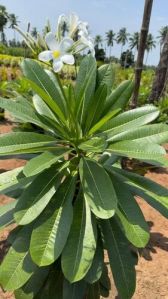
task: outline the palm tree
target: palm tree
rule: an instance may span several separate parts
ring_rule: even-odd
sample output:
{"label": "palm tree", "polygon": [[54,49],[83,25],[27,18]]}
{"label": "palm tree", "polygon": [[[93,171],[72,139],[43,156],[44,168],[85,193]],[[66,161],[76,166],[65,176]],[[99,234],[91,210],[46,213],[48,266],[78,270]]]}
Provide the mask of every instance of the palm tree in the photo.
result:
{"label": "palm tree", "polygon": [[14,38],[16,41],[16,37],[15,26],[18,26],[19,20],[18,22],[18,17],[14,14],[9,14],[9,21],[10,23],[9,28],[13,29],[14,31]]}
{"label": "palm tree", "polygon": [[135,52],[138,51],[139,43],[139,39],[140,35],[139,32],[137,32],[133,33],[133,34],[129,39],[129,45],[131,50],[135,49]]}
{"label": "palm tree", "polygon": [[1,5],[0,6],[0,28],[1,42],[4,43],[6,42],[5,36],[4,29],[7,24],[8,20],[8,14],[6,10],[6,7]]}
{"label": "palm tree", "polygon": [[120,44],[121,44],[121,55],[123,51],[123,48],[125,45],[127,43],[129,34],[127,33],[127,29],[124,27],[120,29],[117,35],[117,43]]}
{"label": "palm tree", "polygon": [[146,63],[145,63],[147,66],[148,55],[149,57],[149,52],[153,50],[153,48],[157,47],[156,46],[156,42],[152,34],[150,32],[147,37],[146,46],[147,55],[146,58]]}
{"label": "palm tree", "polygon": [[95,45],[99,50],[99,46],[102,46],[103,39],[102,39],[101,35],[96,35],[95,40]]}
{"label": "palm tree", "polygon": [[33,27],[31,32],[32,38],[33,36],[36,40],[38,35],[37,28],[36,27]]}
{"label": "palm tree", "polygon": [[160,54],[162,52],[162,48],[165,42],[166,37],[168,30],[168,26],[165,26],[161,27],[161,28],[159,32],[159,36],[157,38],[159,39],[160,45]]}
{"label": "palm tree", "polygon": [[106,37],[107,45],[109,48],[109,57],[111,57],[111,51],[114,44],[115,38],[115,34],[113,30],[108,30],[110,31],[106,32]]}

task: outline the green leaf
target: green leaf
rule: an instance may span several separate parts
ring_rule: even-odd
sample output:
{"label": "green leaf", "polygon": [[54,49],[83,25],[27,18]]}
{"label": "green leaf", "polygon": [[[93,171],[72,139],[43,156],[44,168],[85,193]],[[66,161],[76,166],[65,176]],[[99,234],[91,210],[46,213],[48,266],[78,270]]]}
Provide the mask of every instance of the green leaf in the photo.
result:
{"label": "green leaf", "polygon": [[83,189],[84,196],[90,206],[92,211],[97,217],[105,219],[112,217],[114,215],[116,207],[117,207],[117,200],[114,188],[110,179],[108,175],[102,166],[97,163],[96,161],[84,158],[82,158],[79,165],[80,177]]}
{"label": "green leaf", "polygon": [[36,269],[31,277],[25,285],[21,288],[16,290],[15,293],[15,298],[18,299],[34,299],[34,297],[39,291],[43,285],[49,272],[49,268],[47,267],[41,267]]}
{"label": "green leaf", "polygon": [[131,81],[124,81],[113,91],[111,93],[107,99],[105,107],[103,113],[103,115],[107,113],[110,110],[114,110],[120,108],[120,109],[124,109],[131,97],[133,91],[134,85],[135,84]]}
{"label": "green leaf", "polygon": [[90,135],[91,135],[103,127],[103,125],[105,125],[108,121],[109,120],[113,118],[120,110],[121,109],[117,109],[117,110],[112,111],[107,114],[98,122],[90,129],[89,134]]}
{"label": "green leaf", "polygon": [[168,126],[165,124],[154,124],[150,125],[146,125],[142,127],[134,128],[133,128],[110,137],[110,142],[126,140],[135,140],[139,142],[144,141],[151,143],[162,144],[168,141]]}
{"label": "green leaf", "polygon": [[118,291],[119,295],[124,299],[131,299],[133,295],[135,290],[136,280],[136,274],[134,266],[135,264],[135,259],[129,247],[129,244],[127,240],[119,227],[113,217],[111,220],[107,220],[101,221],[101,225],[106,246],[108,253],[110,264],[113,275],[114,281]]}
{"label": "green leaf", "polygon": [[102,112],[102,107],[103,109],[106,98],[107,94],[107,89],[106,85],[101,85],[97,90],[89,106],[89,112],[87,116],[86,123],[86,131],[96,123],[100,120]]}
{"label": "green leaf", "polygon": [[95,283],[91,285],[89,285],[87,295],[87,299],[92,299],[92,298],[96,299],[100,299],[100,286],[98,282]]}
{"label": "green leaf", "polygon": [[96,152],[100,152],[104,151],[107,146],[107,142],[102,138],[98,137],[94,137],[91,139],[81,143],[78,147],[80,149],[84,151]]}
{"label": "green leaf", "polygon": [[141,196],[144,200],[145,200],[153,207],[161,213],[164,217],[168,218],[168,199],[167,201],[168,195],[168,189],[145,177],[140,176],[140,175],[123,170],[117,168],[113,168],[115,172],[115,175],[119,175],[119,179],[125,180],[124,181],[133,194]]}
{"label": "green leaf", "polygon": [[21,225],[25,225],[31,222],[35,219],[37,218],[47,205],[56,191],[60,183],[63,176],[63,175],[64,174],[57,170],[55,166],[54,166],[47,170],[36,177],[35,179],[22,194],[17,203],[14,216],[17,223]]}
{"label": "green leaf", "polygon": [[50,271],[49,276],[44,286],[37,295],[34,299],[63,299],[63,277],[62,273],[58,267],[57,263],[55,266],[56,267],[50,268]]}
{"label": "green leaf", "polygon": [[22,233],[19,234],[19,236],[12,245],[12,246],[6,256],[0,268],[0,282],[5,290],[12,291],[13,291],[23,286],[29,279],[31,277],[37,266],[32,262],[30,255],[28,252],[31,232],[33,228],[29,226],[22,229]]}
{"label": "green leaf", "polygon": [[109,95],[112,89],[114,83],[115,77],[115,73],[113,65],[110,63],[111,64],[106,64],[101,66],[101,67],[98,68],[97,83],[98,86],[101,86],[106,85],[107,89],[107,94]]}
{"label": "green leaf", "polygon": [[0,137],[0,155],[18,154],[23,153],[36,151],[38,147],[40,152],[42,150],[40,149],[44,146],[54,145],[56,143],[56,139],[51,136],[49,136],[41,134],[29,132],[15,132],[17,133],[12,133],[4,134],[4,135]]}
{"label": "green leaf", "polygon": [[12,223],[13,223],[13,214],[16,203],[16,201],[14,201],[10,203],[0,207],[0,230],[9,225]]}
{"label": "green leaf", "polygon": [[94,258],[92,264],[91,268],[89,270],[84,279],[90,284],[92,284],[99,280],[102,274],[104,262],[104,255],[103,248],[102,244],[100,240],[98,240],[98,242]]}
{"label": "green leaf", "polygon": [[109,141],[112,136],[113,136],[117,134],[133,128],[141,126],[149,123],[158,117],[159,113],[159,109],[152,105],[146,105],[146,106],[131,110],[125,112],[118,115],[108,122],[107,122],[105,126],[102,127],[102,130],[105,130]]}
{"label": "green leaf", "polygon": [[48,75],[40,64],[30,59],[24,59],[22,63],[22,68],[23,72],[27,79],[27,80],[32,88],[46,103],[57,116],[63,121],[65,121],[64,111],[65,107],[64,98],[60,91]]}
{"label": "green leaf", "polygon": [[48,130],[48,128],[40,119],[30,103],[25,98],[20,96],[14,100],[15,99],[6,99],[0,98],[0,107],[8,111],[17,119],[23,122],[24,123],[29,122],[27,123],[32,123],[46,130]]}
{"label": "green leaf", "polygon": [[72,284],[68,282],[69,281],[65,279],[64,281],[63,288],[63,299],[84,299],[84,297],[86,290],[86,282],[83,280],[82,280],[78,282],[72,283]]}
{"label": "green leaf", "polygon": [[107,151],[111,153],[113,153],[119,156],[124,156],[142,160],[151,160],[151,163],[152,165],[153,161],[159,162],[163,160],[162,159],[164,160],[166,152],[165,152],[164,148],[156,144],[151,144],[147,142],[143,142],[133,141],[127,140],[129,141],[121,141],[110,145],[106,150]]}
{"label": "green leaf", "polygon": [[4,190],[7,189],[16,184],[18,184],[18,177],[20,173],[21,175],[23,168],[24,167],[21,167],[5,172],[1,174],[0,175],[0,194],[3,193]]}
{"label": "green leaf", "polygon": [[53,164],[55,163],[62,157],[69,152],[70,152],[70,150],[69,148],[61,147],[55,147],[55,150],[51,152],[46,152],[34,158],[29,161],[28,162],[24,168],[24,170],[23,171],[26,176],[31,176],[39,173],[48,168]]}
{"label": "green leaf", "polygon": [[52,264],[60,255],[64,247],[67,240],[73,218],[73,211],[72,202],[75,190],[75,185],[76,179],[73,177],[69,177],[61,184],[51,202],[47,207],[43,213],[38,219],[35,224],[31,238],[30,249],[31,256],[34,262],[41,267]]}
{"label": "green leaf", "polygon": [[88,113],[88,109],[90,102],[91,99],[94,93],[96,82],[96,62],[95,58],[92,57],[92,55],[87,55],[82,61],[80,65],[80,67],[75,87],[76,103],[76,113],[78,117],[79,115],[80,122],[83,123]]}
{"label": "green leaf", "polygon": [[33,98],[33,103],[35,108],[37,112],[37,113],[50,119],[52,119],[52,120],[57,122],[57,118],[56,117],[49,107],[47,105],[38,95],[34,95]]}
{"label": "green leaf", "polygon": [[65,247],[62,254],[62,268],[65,278],[71,283],[76,282],[82,279],[86,274],[91,266],[94,256],[96,248],[97,231],[96,230],[94,219],[91,214],[91,212],[87,202],[82,199],[82,197],[78,197],[76,204],[74,208],[74,216],[73,221],[68,239]]}
{"label": "green leaf", "polygon": [[118,215],[122,224],[124,231],[125,234],[128,240],[135,246],[141,248],[145,247],[148,242],[150,237],[149,232],[149,228],[147,223],[139,206],[133,196],[130,192],[127,186],[124,184],[122,180],[118,180],[114,174],[113,176],[110,171],[111,167],[107,167],[108,171],[109,169],[110,174],[109,174],[112,180],[114,186],[118,201],[119,207],[120,210],[117,211],[117,215]]}

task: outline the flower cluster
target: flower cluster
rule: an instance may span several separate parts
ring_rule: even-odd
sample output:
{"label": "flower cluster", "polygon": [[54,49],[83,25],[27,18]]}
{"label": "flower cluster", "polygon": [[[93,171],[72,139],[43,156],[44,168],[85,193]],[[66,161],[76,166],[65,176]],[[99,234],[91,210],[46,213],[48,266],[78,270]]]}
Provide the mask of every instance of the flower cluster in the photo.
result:
{"label": "flower cluster", "polygon": [[66,64],[73,65],[75,61],[74,55],[79,53],[87,48],[91,52],[93,56],[95,55],[94,50],[94,44],[88,30],[88,23],[80,21],[78,16],[72,13],[67,18],[65,15],[61,15],[58,20],[57,29],[56,35],[51,32],[47,33],[45,37],[45,40],[49,50],[42,51],[39,55],[39,60],[46,62],[53,61],[53,68],[55,72],[59,72],[62,68],[64,63]]}

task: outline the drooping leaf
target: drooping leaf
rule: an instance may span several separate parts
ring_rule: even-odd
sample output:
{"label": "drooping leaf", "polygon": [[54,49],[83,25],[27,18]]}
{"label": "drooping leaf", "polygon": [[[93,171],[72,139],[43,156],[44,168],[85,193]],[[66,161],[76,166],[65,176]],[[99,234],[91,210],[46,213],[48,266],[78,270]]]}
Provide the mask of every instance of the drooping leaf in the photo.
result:
{"label": "drooping leaf", "polygon": [[43,285],[49,272],[49,268],[47,267],[41,267],[36,269],[31,277],[27,282],[22,288],[16,290],[15,293],[15,298],[18,299],[34,299],[35,296],[39,291]]}
{"label": "drooping leaf", "polygon": [[128,242],[121,230],[113,218],[110,220],[102,220],[101,225],[106,246],[108,253],[110,264],[113,275],[114,281],[118,291],[119,295],[120,296],[125,299],[131,299],[133,295],[135,290],[136,280],[136,274],[134,266],[135,266],[135,258],[131,252]]}
{"label": "drooping leaf", "polygon": [[61,184],[51,202],[47,207],[43,213],[38,219],[35,224],[31,238],[30,249],[31,256],[34,262],[41,267],[52,264],[60,255],[64,247],[67,240],[73,218],[73,213],[72,200],[74,195],[75,187],[75,177],[69,177]]}
{"label": "drooping leaf", "polygon": [[100,286],[98,282],[95,283],[88,286],[87,299],[91,299],[93,298],[95,299],[99,299],[100,297]]}
{"label": "drooping leaf", "polygon": [[29,152],[43,151],[42,150],[43,147],[52,145],[53,147],[56,142],[56,140],[54,137],[36,133],[28,132],[17,132],[15,133],[9,133],[5,134],[0,137],[0,155],[19,154]]}
{"label": "drooping leaf", "polygon": [[70,151],[70,149],[69,148],[61,147],[55,147],[55,150],[51,152],[46,152],[30,160],[25,166],[23,171],[26,176],[31,176],[39,173],[48,168],[53,164],[55,163],[62,157]]}
{"label": "drooping leaf", "polygon": [[[119,211],[118,209],[117,214],[120,220],[123,227],[124,232],[129,241],[135,246],[141,248],[142,248],[146,246],[148,242],[150,237],[149,232],[149,228],[147,223],[139,206],[130,191],[122,181],[117,179],[115,175],[112,175],[111,173],[109,174],[113,182],[113,183],[117,197],[119,206]],[[110,167],[107,167],[107,168],[110,173]]]}
{"label": "drooping leaf", "polygon": [[26,123],[26,122],[35,124],[36,125],[47,130],[48,130],[47,126],[42,122],[35,111],[30,103],[26,99],[22,97],[19,97],[15,99],[17,100],[11,99],[6,99],[0,98],[0,107],[10,112],[14,117],[22,122]]}
{"label": "drooping leaf", "polygon": [[29,226],[22,229],[22,233],[20,233],[18,238],[15,240],[5,258],[0,268],[0,282],[4,289],[9,291],[13,291],[23,286],[29,279],[30,278],[37,267],[32,261],[29,252],[28,253],[31,232],[33,227]]}
{"label": "drooping leaf", "polygon": [[27,224],[31,222],[36,218],[37,218],[47,205],[56,191],[61,181],[63,174],[59,171],[57,170],[55,166],[54,166],[39,175],[37,177],[28,187],[22,194],[18,201],[16,206],[15,209],[15,215],[14,213],[15,220],[18,224],[23,225]]}
{"label": "drooping leaf", "polygon": [[63,299],[84,299],[86,291],[87,284],[86,283],[84,280],[82,280],[78,282],[73,283],[69,283],[69,281],[65,279],[64,278],[63,289]]}
{"label": "drooping leaf", "polygon": [[86,201],[84,201],[82,197],[79,197],[74,209],[74,216],[73,221],[68,239],[65,247],[62,254],[62,268],[65,278],[71,283],[77,282],[83,278],[91,267],[95,252],[96,248],[97,231],[96,230],[94,219],[91,214],[90,208]]}
{"label": "drooping leaf", "polygon": [[91,268],[89,270],[84,279],[90,284],[92,284],[99,280],[102,274],[104,262],[104,256],[103,247],[101,242],[99,238],[98,242],[94,258],[92,264]]}
{"label": "drooping leaf", "polygon": [[112,217],[114,215],[116,207],[117,207],[117,201],[115,191],[111,181],[108,175],[101,165],[99,165],[96,161],[84,158],[82,158],[79,165],[80,175],[83,191],[84,196],[88,203],[91,208],[92,211],[97,217],[105,219]]}
{"label": "drooping leaf", "polygon": [[115,175],[119,175],[119,179],[121,179],[126,183],[128,187],[134,195],[138,195],[142,197],[145,200],[153,207],[161,213],[164,217],[168,218],[168,189],[149,179],[150,178],[143,177],[137,174],[133,173],[123,170],[115,168],[114,167]]}

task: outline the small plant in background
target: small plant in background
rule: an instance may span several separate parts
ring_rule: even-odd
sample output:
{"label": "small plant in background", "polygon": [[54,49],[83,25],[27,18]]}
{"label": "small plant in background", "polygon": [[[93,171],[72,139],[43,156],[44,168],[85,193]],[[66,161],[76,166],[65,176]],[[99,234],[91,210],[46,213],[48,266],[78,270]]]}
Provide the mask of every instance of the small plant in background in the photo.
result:
{"label": "small plant in background", "polygon": [[[0,227],[3,228],[13,223],[17,224],[15,228],[10,234],[8,240],[11,246],[0,268],[0,282],[4,290],[14,291],[16,299],[51,299],[57,297],[61,299],[84,299],[108,297],[110,288],[105,250],[107,252],[116,287],[121,298],[126,299],[132,298],[136,284],[136,272],[137,256],[132,247],[141,248],[145,247],[149,240],[149,229],[141,210],[134,197],[140,196],[164,216],[168,218],[168,190],[154,182],[137,174],[122,169],[120,161],[121,157],[129,157],[164,167],[168,166],[165,149],[160,145],[168,141],[168,126],[164,124],[149,124],[158,118],[159,110],[154,105],[149,105],[132,110],[123,112],[132,94],[134,83],[129,80],[123,82],[114,89],[114,71],[112,65],[104,65],[97,69],[97,65],[93,55],[88,55],[81,61],[75,84],[63,85],[56,68],[56,73],[43,66],[34,60],[28,59],[23,60],[22,67],[24,78],[33,91],[32,103],[23,96],[18,96],[14,99],[8,99],[0,98],[0,107],[7,110],[22,123],[29,122],[43,129],[46,134],[41,134],[33,132],[15,132],[0,136],[0,156],[28,154],[30,158],[26,165],[0,175],[0,192],[15,198],[12,202],[0,208]],[[67,49],[72,56],[77,45],[75,40],[73,46]],[[73,21],[67,24],[79,24],[77,17]],[[61,57],[52,52],[52,60]],[[54,47],[48,51],[60,51]],[[62,15],[59,24],[65,19]],[[70,31],[72,36],[72,26]]]}

